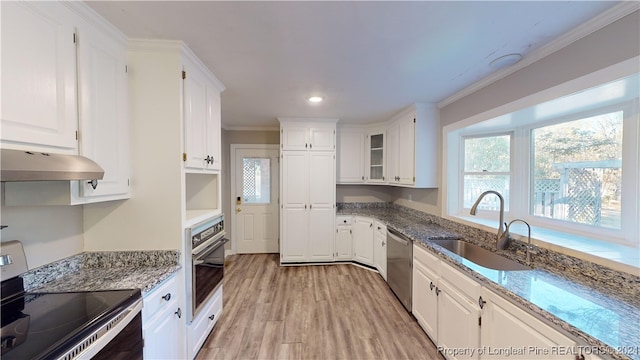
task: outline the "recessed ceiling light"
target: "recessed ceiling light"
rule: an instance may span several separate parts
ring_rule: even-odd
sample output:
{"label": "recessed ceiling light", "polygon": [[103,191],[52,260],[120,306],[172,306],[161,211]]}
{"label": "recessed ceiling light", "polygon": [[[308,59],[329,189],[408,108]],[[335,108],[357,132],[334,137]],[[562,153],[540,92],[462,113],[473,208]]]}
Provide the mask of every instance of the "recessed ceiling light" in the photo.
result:
{"label": "recessed ceiling light", "polygon": [[510,66],[518,62],[522,59],[522,55],[517,53],[512,53],[514,54],[509,54],[502,56],[499,57],[490,62],[490,66],[494,68],[500,69],[503,68]]}
{"label": "recessed ceiling light", "polygon": [[319,103],[323,101],[323,98],[318,96],[313,96],[308,98],[308,101],[312,103]]}

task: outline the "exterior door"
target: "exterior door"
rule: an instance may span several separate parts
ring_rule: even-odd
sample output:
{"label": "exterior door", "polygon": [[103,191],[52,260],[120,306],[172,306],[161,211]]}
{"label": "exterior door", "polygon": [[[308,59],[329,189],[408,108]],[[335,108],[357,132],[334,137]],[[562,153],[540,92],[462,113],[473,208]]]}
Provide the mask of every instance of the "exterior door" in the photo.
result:
{"label": "exterior door", "polygon": [[279,252],[278,236],[279,232],[279,213],[278,208],[279,192],[279,165],[277,149],[252,148],[242,148],[236,147],[233,155],[235,191],[232,201],[232,207],[235,211],[234,234],[238,253],[275,253]]}

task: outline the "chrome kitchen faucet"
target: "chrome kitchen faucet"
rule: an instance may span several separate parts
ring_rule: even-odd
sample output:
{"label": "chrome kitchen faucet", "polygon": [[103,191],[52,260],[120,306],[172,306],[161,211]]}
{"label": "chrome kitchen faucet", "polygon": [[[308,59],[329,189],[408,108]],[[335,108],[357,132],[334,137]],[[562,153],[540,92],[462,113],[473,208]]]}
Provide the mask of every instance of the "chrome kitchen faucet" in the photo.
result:
{"label": "chrome kitchen faucet", "polygon": [[505,232],[503,226],[503,222],[506,227],[506,223],[504,223],[504,198],[498,191],[489,190],[482,193],[471,208],[470,213],[472,215],[476,215],[477,208],[481,200],[488,194],[494,194],[498,196],[500,202],[499,223],[497,235],[497,249],[503,250],[507,247],[508,243],[508,232],[505,237],[503,235]]}

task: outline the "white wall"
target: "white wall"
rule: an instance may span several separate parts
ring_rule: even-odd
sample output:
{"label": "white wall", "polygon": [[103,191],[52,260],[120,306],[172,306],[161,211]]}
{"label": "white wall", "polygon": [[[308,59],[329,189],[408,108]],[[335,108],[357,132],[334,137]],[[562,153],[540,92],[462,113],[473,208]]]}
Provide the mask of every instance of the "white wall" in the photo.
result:
{"label": "white wall", "polygon": [[83,252],[83,225],[82,206],[48,206],[44,207],[24,206],[4,206],[4,183],[1,190],[2,196],[0,211],[0,224],[9,226],[0,232],[0,241],[18,240],[22,242],[25,249],[28,267],[31,269]]}

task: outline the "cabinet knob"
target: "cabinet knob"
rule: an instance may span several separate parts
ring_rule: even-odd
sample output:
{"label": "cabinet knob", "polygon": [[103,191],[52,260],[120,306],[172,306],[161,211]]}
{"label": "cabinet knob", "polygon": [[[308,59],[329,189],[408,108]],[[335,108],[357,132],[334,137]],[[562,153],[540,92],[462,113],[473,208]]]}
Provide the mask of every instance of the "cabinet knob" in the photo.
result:
{"label": "cabinet knob", "polygon": [[94,190],[97,188],[98,184],[98,180],[94,179],[87,182]]}
{"label": "cabinet knob", "polygon": [[213,314],[208,317],[210,320],[214,320],[215,316],[215,314]]}
{"label": "cabinet knob", "polygon": [[439,296],[439,293],[442,291],[437,287],[436,286],[435,291],[437,296]]}
{"label": "cabinet knob", "polygon": [[483,300],[481,296],[480,295],[478,302],[480,309],[484,309],[483,308],[486,303],[487,302]]}
{"label": "cabinet knob", "polygon": [[383,247],[384,247],[386,243],[384,242],[386,241],[382,241],[382,243],[381,243]]}
{"label": "cabinet knob", "polygon": [[162,295],[162,299],[166,300],[164,301],[169,301],[171,298],[171,293],[169,293],[165,294],[163,297]]}
{"label": "cabinet knob", "polygon": [[347,220],[343,220],[343,221],[346,225],[347,221]]}
{"label": "cabinet knob", "polygon": [[430,285],[429,286],[431,291],[433,291],[433,289],[435,286],[432,281],[431,283],[430,281]]}
{"label": "cabinet knob", "polygon": [[182,314],[181,308],[178,308],[176,312],[173,314],[175,314],[179,317],[177,318],[181,318]]}

